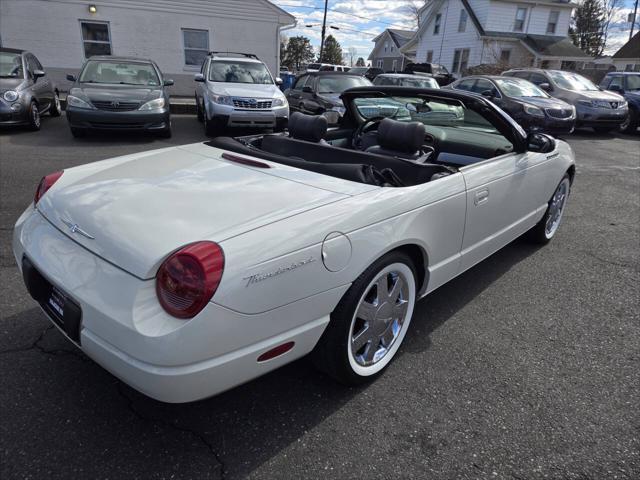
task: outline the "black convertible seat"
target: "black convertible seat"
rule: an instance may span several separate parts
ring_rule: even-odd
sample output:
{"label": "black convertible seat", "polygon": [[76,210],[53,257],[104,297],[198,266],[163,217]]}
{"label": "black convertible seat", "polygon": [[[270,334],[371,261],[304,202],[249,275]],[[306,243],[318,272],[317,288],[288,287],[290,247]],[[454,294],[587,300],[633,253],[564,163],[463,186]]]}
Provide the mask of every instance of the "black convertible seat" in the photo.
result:
{"label": "black convertible seat", "polygon": [[428,182],[437,173],[451,173],[446,166],[431,164],[420,164],[395,158],[391,158],[354,150],[343,149],[326,144],[311,143],[307,141],[302,141],[278,135],[267,135],[262,138],[260,149],[245,145],[230,137],[218,137],[206,143],[211,146],[263,159],[290,166],[356,182],[370,184],[380,184],[372,181],[370,173],[371,167],[378,171],[389,169],[397,176],[404,186],[416,185]]}
{"label": "black convertible seat", "polygon": [[328,120],[322,115],[306,115],[299,112],[295,112],[290,115],[288,122],[288,128],[290,136],[295,139],[318,143],[319,142],[323,142],[328,128]]}
{"label": "black convertible seat", "polygon": [[402,158],[413,159],[420,158],[422,146],[424,145],[426,130],[424,124],[419,122],[402,122],[388,118],[384,118],[380,123],[377,130],[377,145],[367,148],[367,152],[384,155],[397,156]]}

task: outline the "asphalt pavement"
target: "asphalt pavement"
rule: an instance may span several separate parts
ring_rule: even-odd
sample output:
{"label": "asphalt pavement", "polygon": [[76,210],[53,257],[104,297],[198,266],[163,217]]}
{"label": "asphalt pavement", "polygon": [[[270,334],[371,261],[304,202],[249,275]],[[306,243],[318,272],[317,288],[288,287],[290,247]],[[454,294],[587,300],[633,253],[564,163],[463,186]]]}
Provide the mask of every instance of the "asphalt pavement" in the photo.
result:
{"label": "asphalt pavement", "polygon": [[103,135],[73,140],[63,118],[45,118],[40,133],[14,129],[0,131],[0,479],[289,479],[639,479],[640,474],[640,136],[597,135],[585,130],[567,138],[577,155],[577,175],[563,223],[554,241],[542,248],[518,240],[421,301],[401,351],[386,373],[372,384],[359,388],[344,388],[318,372],[304,359],[214,398],[182,406],[158,403],[131,389],[75,349],[49,323],[26,292],[11,252],[12,225],[30,201],[40,177],[52,171],[129,153],[205,140],[202,127],[193,116],[174,116],[174,137],[168,140],[122,135]]}

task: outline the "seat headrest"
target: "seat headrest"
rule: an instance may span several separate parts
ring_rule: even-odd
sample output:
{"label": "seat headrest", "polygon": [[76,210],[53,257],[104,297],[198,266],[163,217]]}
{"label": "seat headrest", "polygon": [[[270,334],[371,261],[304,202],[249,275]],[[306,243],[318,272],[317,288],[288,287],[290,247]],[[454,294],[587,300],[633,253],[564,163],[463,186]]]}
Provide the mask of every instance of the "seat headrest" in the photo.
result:
{"label": "seat headrest", "polygon": [[306,115],[299,112],[295,112],[290,115],[288,123],[289,135],[295,139],[308,141],[311,142],[319,142],[324,139],[328,126],[328,120],[322,115]]}
{"label": "seat headrest", "polygon": [[420,150],[424,143],[426,131],[424,124],[417,122],[412,122],[408,123],[386,118],[380,122],[377,132],[377,141],[379,145],[385,149],[409,153],[414,153]]}

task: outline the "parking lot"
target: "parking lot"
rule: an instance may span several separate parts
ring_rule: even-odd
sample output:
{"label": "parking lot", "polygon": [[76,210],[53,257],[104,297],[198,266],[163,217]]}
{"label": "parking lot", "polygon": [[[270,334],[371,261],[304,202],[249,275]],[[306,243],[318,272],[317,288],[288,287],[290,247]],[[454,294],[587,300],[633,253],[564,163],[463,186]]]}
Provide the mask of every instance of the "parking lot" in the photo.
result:
{"label": "parking lot", "polygon": [[0,478],[48,479],[69,478],[139,479],[278,478],[393,479],[397,478],[640,479],[640,247],[640,135],[596,134],[587,129],[567,137],[577,156],[577,176],[563,224],[552,243],[542,248],[518,240],[421,301],[399,356],[379,380],[360,388],[344,388],[316,371],[305,358],[217,397],[191,404],[173,405],[158,403],[131,389],[76,350],[49,322],[26,292],[11,250],[12,227],[31,199],[40,176],[57,170],[133,152],[205,140],[202,127],[193,116],[173,116],[174,134],[170,141],[126,135],[102,135],[74,140],[63,118],[44,118],[41,132],[13,129],[0,132],[1,333],[0,338]]}

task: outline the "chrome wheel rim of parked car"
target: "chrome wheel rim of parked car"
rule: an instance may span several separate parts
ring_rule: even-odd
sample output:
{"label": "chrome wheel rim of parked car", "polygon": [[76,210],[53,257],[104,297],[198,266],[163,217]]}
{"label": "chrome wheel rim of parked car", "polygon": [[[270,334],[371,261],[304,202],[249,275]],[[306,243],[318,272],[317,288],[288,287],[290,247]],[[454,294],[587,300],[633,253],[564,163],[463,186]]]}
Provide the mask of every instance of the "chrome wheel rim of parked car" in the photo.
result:
{"label": "chrome wheel rim of parked car", "polygon": [[552,238],[560,225],[569,190],[569,179],[564,179],[557,188],[549,204],[549,212],[545,230],[545,234],[548,239]]}
{"label": "chrome wheel rim of parked car", "polygon": [[39,111],[37,105],[33,104],[31,110],[32,125],[39,129],[41,123]]}
{"label": "chrome wheel rim of parked car", "polygon": [[411,268],[399,262],[388,266],[379,272],[369,284],[361,297],[352,320],[349,333],[349,359],[352,367],[356,373],[365,376],[375,374],[383,368],[390,362],[401,343],[409,324],[415,302],[415,282]]}

